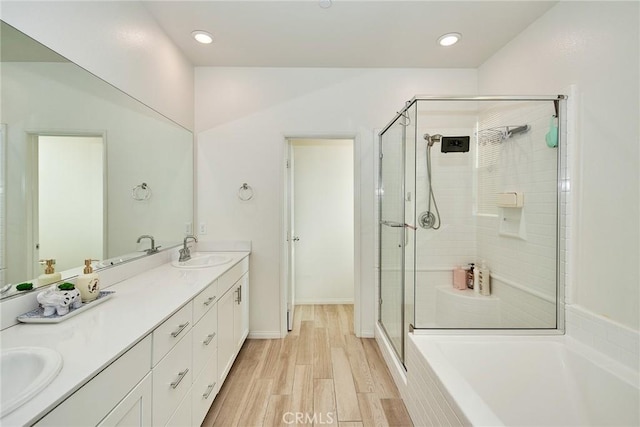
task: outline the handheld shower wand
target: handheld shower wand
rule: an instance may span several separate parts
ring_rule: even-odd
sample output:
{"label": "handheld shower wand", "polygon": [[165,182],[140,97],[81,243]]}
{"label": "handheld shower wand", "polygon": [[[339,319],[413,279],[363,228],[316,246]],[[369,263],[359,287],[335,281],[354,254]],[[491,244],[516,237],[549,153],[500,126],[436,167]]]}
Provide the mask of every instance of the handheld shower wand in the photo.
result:
{"label": "handheld shower wand", "polygon": [[[431,147],[437,142],[442,142],[442,135],[438,134],[432,135],[424,134],[424,138],[427,143],[427,174],[429,190],[428,193],[428,205],[427,210],[420,215],[418,221],[421,227],[427,229],[432,229],[436,230],[440,228],[441,224],[440,216],[432,185],[431,162]],[[431,205],[432,199],[435,210],[435,215],[431,210]]]}

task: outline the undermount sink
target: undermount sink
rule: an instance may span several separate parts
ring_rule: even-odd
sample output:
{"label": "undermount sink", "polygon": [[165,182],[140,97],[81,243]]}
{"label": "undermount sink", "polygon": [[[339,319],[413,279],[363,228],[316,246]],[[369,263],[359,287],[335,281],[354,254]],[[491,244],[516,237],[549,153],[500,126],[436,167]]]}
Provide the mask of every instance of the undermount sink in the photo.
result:
{"label": "undermount sink", "polygon": [[206,268],[225,264],[231,261],[231,257],[223,255],[218,254],[204,253],[195,253],[191,255],[191,259],[183,262],[176,260],[172,262],[173,267],[192,269],[202,268]]}
{"label": "undermount sink", "polygon": [[51,349],[38,347],[18,347],[4,350],[0,353],[1,389],[0,418],[16,409],[44,389],[59,373],[63,364],[62,356],[56,351]]}

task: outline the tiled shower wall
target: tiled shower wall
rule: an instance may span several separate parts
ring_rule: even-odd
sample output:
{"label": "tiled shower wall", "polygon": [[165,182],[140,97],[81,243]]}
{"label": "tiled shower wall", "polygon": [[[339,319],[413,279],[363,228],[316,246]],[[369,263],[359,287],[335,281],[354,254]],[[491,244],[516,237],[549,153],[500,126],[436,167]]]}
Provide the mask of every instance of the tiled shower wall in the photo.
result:
{"label": "tiled shower wall", "polygon": [[[416,268],[418,272],[437,271],[443,268],[451,269],[458,265],[463,266],[476,260],[476,247],[475,218],[473,214],[474,196],[474,182],[473,171],[475,147],[471,146],[468,153],[441,153],[440,144],[435,144],[431,149],[432,187],[441,219],[441,226],[439,230],[418,228],[416,235]],[[429,191],[426,162],[427,154],[427,145],[422,136],[424,132],[418,134],[416,150],[416,221],[428,208],[428,197]],[[438,133],[452,136],[473,135],[474,128],[431,128],[425,131],[431,134]],[[435,213],[435,206],[432,201],[431,212]]]}
{"label": "tiled shower wall", "polygon": [[[473,170],[475,151],[475,145],[470,143],[470,151],[465,153],[441,153],[440,144],[435,144],[431,149],[431,172],[432,186],[441,219],[441,227],[437,230],[418,227],[416,234],[416,276],[415,299],[415,326],[419,328],[434,326],[436,322],[436,287],[452,284],[452,270],[457,266],[464,266],[476,260],[476,222],[473,209],[475,203]],[[447,136],[474,135],[474,128],[432,127],[424,127],[424,132],[419,132],[416,150],[416,225],[421,214],[428,210],[429,189],[426,163],[427,153],[427,145],[423,138],[424,133],[434,134],[439,133]],[[431,210],[435,214],[435,207],[432,201]]]}
{"label": "tiled shower wall", "polygon": [[[506,327],[555,328],[557,209],[557,148],[549,148],[544,139],[555,111],[551,101],[503,105],[499,104],[482,112],[479,121],[480,129],[502,125],[528,125],[531,129],[523,134],[515,135],[501,142],[499,148],[497,192],[517,191],[524,193],[524,206],[520,208],[497,208],[497,216],[478,215],[478,253],[491,267],[494,295],[501,298],[503,323]],[[506,223],[520,220],[519,226],[509,227]],[[520,230],[517,236],[504,232],[515,229]]]}
{"label": "tiled shower wall", "polygon": [[[452,270],[455,266],[485,260],[492,273],[492,296],[499,298],[499,315],[502,328],[556,328],[556,260],[557,148],[550,148],[544,143],[550,120],[555,111],[552,101],[545,102],[497,103],[481,110],[478,117],[478,129],[505,126],[530,125],[528,133],[515,135],[499,143],[497,192],[518,191],[524,193],[524,208],[496,208],[491,212],[477,215],[476,154],[475,129],[430,129],[430,133],[441,133],[445,135],[472,135],[469,153],[441,153],[437,145],[432,150],[432,179],[443,223],[440,231],[418,229],[417,238],[416,327],[436,327],[436,286],[451,286]],[[418,215],[425,209],[428,187],[424,162],[426,145],[418,141],[417,191]],[[495,327],[494,315],[490,325],[471,324],[467,327]],[[501,222],[515,222],[515,226]]]}
{"label": "tiled shower wall", "polygon": [[[554,113],[553,102],[527,102],[515,108],[512,104],[481,113],[479,128],[510,124],[531,126],[527,133],[515,135],[502,141],[499,148],[498,173],[498,192],[518,191],[524,193],[524,208],[497,208],[496,216],[478,215],[478,252],[491,266],[492,273],[503,277],[526,289],[539,295],[554,298],[556,291],[557,148],[549,148],[545,142],[545,135],[549,129],[550,118]],[[505,222],[514,221],[515,216],[520,216],[520,230],[524,230],[519,237],[506,235],[501,231]]]}

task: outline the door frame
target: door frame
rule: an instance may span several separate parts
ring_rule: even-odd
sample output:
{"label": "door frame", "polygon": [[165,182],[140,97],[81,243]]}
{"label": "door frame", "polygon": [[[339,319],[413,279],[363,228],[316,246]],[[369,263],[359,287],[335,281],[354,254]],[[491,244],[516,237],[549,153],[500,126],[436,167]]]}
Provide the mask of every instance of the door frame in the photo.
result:
{"label": "door frame", "polygon": [[38,138],[42,136],[73,137],[90,137],[101,138],[103,143],[103,254],[107,255],[108,245],[108,196],[107,192],[108,188],[108,168],[107,131],[82,131],[72,130],[68,131],[60,130],[46,130],[38,129],[36,130],[27,130],[26,135],[28,147],[28,164],[26,169],[26,187],[31,195],[26,199],[27,207],[27,220],[31,227],[28,227],[28,231],[27,239],[30,243],[27,249],[27,256],[28,268],[32,269],[32,273],[29,277],[38,277],[41,273],[41,269],[38,263],[39,258],[36,246],[39,234],[39,224],[38,209],[39,205],[38,148]]}
{"label": "door frame", "polygon": [[289,236],[289,227],[292,220],[291,216],[290,171],[292,147],[291,140],[300,139],[347,139],[353,141],[353,167],[354,239],[353,245],[354,259],[354,332],[357,337],[362,337],[361,328],[361,251],[361,198],[360,191],[361,169],[360,160],[361,146],[361,140],[357,134],[335,133],[337,134],[285,134],[282,142],[281,187],[281,250],[280,259],[281,327],[281,337],[285,337],[288,333],[287,310],[289,289],[292,284],[290,276],[291,269],[290,260],[290,239],[294,236]]}

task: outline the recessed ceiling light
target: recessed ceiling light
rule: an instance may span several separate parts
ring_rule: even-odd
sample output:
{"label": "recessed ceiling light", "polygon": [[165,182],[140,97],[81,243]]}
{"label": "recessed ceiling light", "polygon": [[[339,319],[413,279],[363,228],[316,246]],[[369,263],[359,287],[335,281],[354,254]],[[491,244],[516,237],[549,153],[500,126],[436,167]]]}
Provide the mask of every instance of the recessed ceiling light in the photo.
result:
{"label": "recessed ceiling light", "polygon": [[451,46],[457,43],[461,38],[462,37],[460,33],[452,32],[453,33],[448,33],[443,35],[438,38],[438,43],[439,45],[447,47],[447,46]]}
{"label": "recessed ceiling light", "polygon": [[205,31],[200,30],[192,31],[192,35],[197,42],[204,44],[209,44],[213,42],[213,36],[209,33]]}
{"label": "recessed ceiling light", "polygon": [[327,9],[331,7],[332,5],[332,0],[319,0],[319,6],[324,9]]}

